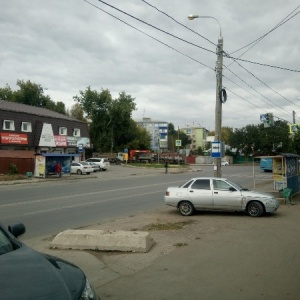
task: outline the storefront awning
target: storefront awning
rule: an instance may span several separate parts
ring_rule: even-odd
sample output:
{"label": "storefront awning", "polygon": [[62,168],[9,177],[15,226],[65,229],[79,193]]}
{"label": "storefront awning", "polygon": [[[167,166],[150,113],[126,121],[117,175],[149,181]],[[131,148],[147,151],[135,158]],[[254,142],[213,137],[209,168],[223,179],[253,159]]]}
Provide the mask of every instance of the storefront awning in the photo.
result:
{"label": "storefront awning", "polygon": [[72,157],[76,156],[77,157],[82,155],[80,154],[69,154],[53,153],[39,153],[41,154],[37,154],[35,155],[40,155],[48,157]]}

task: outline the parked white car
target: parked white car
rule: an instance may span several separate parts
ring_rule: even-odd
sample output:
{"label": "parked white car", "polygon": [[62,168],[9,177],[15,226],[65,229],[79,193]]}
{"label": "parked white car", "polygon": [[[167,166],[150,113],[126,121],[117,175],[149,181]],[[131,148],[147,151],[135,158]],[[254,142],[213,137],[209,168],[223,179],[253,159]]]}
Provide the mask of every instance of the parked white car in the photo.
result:
{"label": "parked white car", "polygon": [[94,171],[92,167],[86,162],[82,162],[80,163],[76,162],[72,162],[71,165],[71,173],[80,175],[85,174],[89,174],[93,172]]}
{"label": "parked white car", "polygon": [[85,161],[87,162],[93,162],[99,165],[100,165],[100,169],[104,171],[105,171],[110,168],[110,163],[108,159],[106,158],[90,158]]}
{"label": "parked white car", "polygon": [[279,202],[273,195],[266,193],[248,190],[233,182],[225,178],[198,177],[200,178],[191,178],[189,181],[178,187],[169,187],[166,192],[164,198],[165,204],[171,206],[176,207],[183,216],[190,216],[197,210],[243,211],[248,213],[251,217],[259,217],[265,213],[273,213],[279,208]]}
{"label": "parked white car", "polygon": [[[93,162],[87,162],[93,169],[94,172],[100,171],[101,170],[100,165],[97,164]],[[84,162],[86,162],[85,160]]]}
{"label": "parked white car", "polygon": [[228,161],[222,161],[221,164],[223,166],[228,166],[229,165]]}

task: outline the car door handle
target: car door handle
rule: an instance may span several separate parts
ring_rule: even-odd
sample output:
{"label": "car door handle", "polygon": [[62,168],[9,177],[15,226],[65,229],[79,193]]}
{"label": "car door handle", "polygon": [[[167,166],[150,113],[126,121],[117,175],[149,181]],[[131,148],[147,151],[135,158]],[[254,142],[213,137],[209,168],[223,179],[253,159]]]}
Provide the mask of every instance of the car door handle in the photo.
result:
{"label": "car door handle", "polygon": [[191,192],[195,192],[192,190],[188,191]]}
{"label": "car door handle", "polygon": [[214,192],[214,194],[218,194],[218,192]]}

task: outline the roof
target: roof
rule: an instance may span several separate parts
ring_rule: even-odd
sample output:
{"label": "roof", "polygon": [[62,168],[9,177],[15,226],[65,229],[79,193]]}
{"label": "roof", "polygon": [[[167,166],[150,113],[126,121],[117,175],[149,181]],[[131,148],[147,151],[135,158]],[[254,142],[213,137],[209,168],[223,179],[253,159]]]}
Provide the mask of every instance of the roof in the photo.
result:
{"label": "roof", "polygon": [[58,113],[56,112],[45,108],[32,106],[10,101],[0,100],[0,110],[16,112],[20,112],[35,115],[49,117],[53,118],[60,119],[85,123],[85,122],[76,119],[63,114]]}

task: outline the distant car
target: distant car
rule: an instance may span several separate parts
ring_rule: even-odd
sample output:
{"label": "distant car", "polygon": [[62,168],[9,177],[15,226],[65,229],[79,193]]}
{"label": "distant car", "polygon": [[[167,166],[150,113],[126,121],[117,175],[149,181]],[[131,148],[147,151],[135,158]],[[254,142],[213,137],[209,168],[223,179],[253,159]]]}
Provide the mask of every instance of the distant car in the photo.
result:
{"label": "distant car", "polygon": [[279,202],[273,195],[265,193],[250,190],[243,188],[239,185],[225,178],[220,178],[200,177],[190,179],[189,181],[178,187],[169,187],[166,192],[164,198],[165,204],[171,206],[176,207],[183,216],[190,216],[197,210],[243,211],[248,213],[251,217],[258,217],[266,213],[273,213],[279,208]]}
{"label": "distant car", "polygon": [[230,164],[226,161],[222,161],[221,164],[223,166],[228,166]]}
{"label": "distant car", "polygon": [[95,300],[99,299],[83,271],[73,264],[57,257],[35,251],[16,238],[25,232],[25,226],[20,223],[8,227],[8,230],[0,223],[0,260],[1,270],[0,275],[1,289],[0,298],[9,300],[16,299],[93,299]]}
{"label": "distant car", "polygon": [[109,158],[90,158],[85,161],[87,162],[93,162],[99,165],[100,165],[100,169],[104,171],[105,171],[110,168],[110,163],[108,159]]}
{"label": "distant car", "polygon": [[71,165],[71,173],[80,175],[85,174],[89,174],[95,171],[93,169],[87,162],[76,163],[78,162],[72,162]]}
{"label": "distant car", "polygon": [[94,162],[87,162],[93,169],[94,172],[100,171],[101,170],[100,165],[99,165]]}

